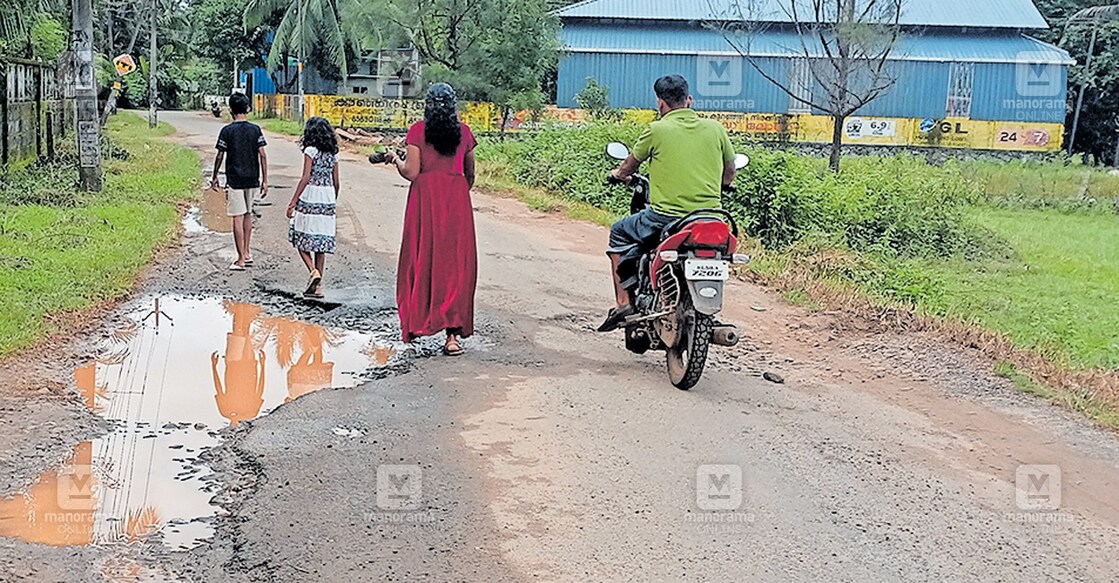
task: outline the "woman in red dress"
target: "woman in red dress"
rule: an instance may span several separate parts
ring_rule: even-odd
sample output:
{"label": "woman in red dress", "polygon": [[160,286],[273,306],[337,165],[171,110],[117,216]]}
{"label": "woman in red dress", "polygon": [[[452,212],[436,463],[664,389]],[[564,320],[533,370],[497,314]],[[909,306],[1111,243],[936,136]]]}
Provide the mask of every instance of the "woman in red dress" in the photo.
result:
{"label": "woman in red dress", "polygon": [[459,340],[473,335],[473,307],[477,276],[477,252],[470,191],[474,183],[475,163],[473,152],[476,142],[469,128],[458,120],[454,90],[446,83],[435,83],[428,91],[425,104],[425,118],[411,127],[407,135],[407,156],[402,160],[391,152],[385,156],[411,184],[406,210],[397,281],[397,300],[403,340],[408,343],[420,337],[446,332],[444,354],[455,356],[464,353]]}

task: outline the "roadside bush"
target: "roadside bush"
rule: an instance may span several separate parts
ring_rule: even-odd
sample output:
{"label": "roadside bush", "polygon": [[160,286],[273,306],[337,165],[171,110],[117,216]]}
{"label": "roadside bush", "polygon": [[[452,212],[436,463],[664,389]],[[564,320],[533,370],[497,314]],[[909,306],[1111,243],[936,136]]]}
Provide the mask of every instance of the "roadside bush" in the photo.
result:
{"label": "roadside bush", "polygon": [[508,158],[514,177],[524,185],[543,188],[612,212],[628,212],[629,195],[622,187],[605,187],[604,182],[608,172],[618,163],[605,155],[605,145],[616,140],[632,146],[642,128],[636,124],[601,123],[578,127],[551,125],[532,135],[523,137],[514,154]]}
{"label": "roadside bush", "polygon": [[[835,235],[846,248],[899,257],[946,256],[961,253],[972,255],[989,248],[989,235],[967,218],[966,210],[980,195],[958,166],[932,167],[922,160],[908,156],[850,159],[841,175],[828,172],[825,162],[788,151],[771,151],[741,146],[752,158],[751,166],[739,173],[737,193],[725,198],[725,206],[738,217],[746,232],[771,249],[782,249],[812,234]],[[484,142],[478,157],[510,168],[513,176],[524,185],[543,188],[615,213],[628,212],[629,191],[603,186],[604,177],[617,163],[604,155],[605,144],[617,140],[632,146],[643,127],[633,123],[596,123],[578,127],[551,125],[508,146]]]}

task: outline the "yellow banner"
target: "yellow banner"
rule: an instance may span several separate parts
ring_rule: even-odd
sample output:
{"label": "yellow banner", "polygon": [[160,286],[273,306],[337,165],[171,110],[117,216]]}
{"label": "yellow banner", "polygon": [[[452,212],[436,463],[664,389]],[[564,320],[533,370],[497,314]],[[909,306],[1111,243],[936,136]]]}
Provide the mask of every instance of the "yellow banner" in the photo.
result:
{"label": "yellow banner", "polygon": [[[909,146],[1052,152],[1060,151],[1064,127],[1059,123],[1030,123],[970,120],[962,118],[927,119],[854,116],[845,120],[842,130],[844,144],[861,145]],[[378,129],[404,130],[423,118],[423,102],[419,100],[386,99],[321,95],[306,95],[307,116],[322,116],[338,127],[354,126]],[[832,117],[818,115],[700,112],[700,116],[718,121],[730,132],[761,142],[831,143],[833,129]],[[517,131],[533,127],[539,122],[561,123],[575,125],[585,123],[588,116],[582,110],[547,107],[535,118],[530,111],[512,113],[505,131]],[[461,119],[476,132],[495,132],[501,130],[501,112],[492,103],[466,102],[461,104]],[[277,115],[284,115],[284,96],[258,95],[253,102],[257,111],[271,111]],[[620,112],[621,120],[637,123],[648,123],[656,119],[655,111],[632,109]]]}

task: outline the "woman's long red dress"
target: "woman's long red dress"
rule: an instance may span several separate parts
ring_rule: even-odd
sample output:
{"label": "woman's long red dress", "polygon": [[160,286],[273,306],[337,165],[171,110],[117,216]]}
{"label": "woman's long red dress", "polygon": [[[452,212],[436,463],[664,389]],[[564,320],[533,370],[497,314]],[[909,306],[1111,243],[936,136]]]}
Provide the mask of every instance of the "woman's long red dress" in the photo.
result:
{"label": "woman's long red dress", "polygon": [[477,145],[469,127],[462,123],[462,141],[454,156],[443,156],[425,141],[424,121],[412,125],[407,135],[406,143],[421,149],[421,173],[412,183],[406,208],[397,282],[397,300],[403,341],[407,342],[447,330],[468,338],[474,333],[473,308],[477,277],[477,255],[473,213],[468,184],[463,172],[464,157]]}

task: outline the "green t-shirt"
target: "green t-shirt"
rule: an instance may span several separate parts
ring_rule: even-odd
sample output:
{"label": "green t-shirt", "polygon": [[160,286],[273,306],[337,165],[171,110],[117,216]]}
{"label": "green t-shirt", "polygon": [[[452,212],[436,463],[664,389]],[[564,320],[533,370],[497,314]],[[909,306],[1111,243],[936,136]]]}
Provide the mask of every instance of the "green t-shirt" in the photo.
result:
{"label": "green t-shirt", "polygon": [[633,148],[632,155],[641,162],[649,160],[650,202],[656,212],[670,216],[683,216],[695,210],[706,208],[721,208],[721,193],[724,165],[733,164],[735,154],[725,128],[716,121],[700,118],[692,109],[678,109],[668,113],[661,120],[652,122],[642,134]]}

